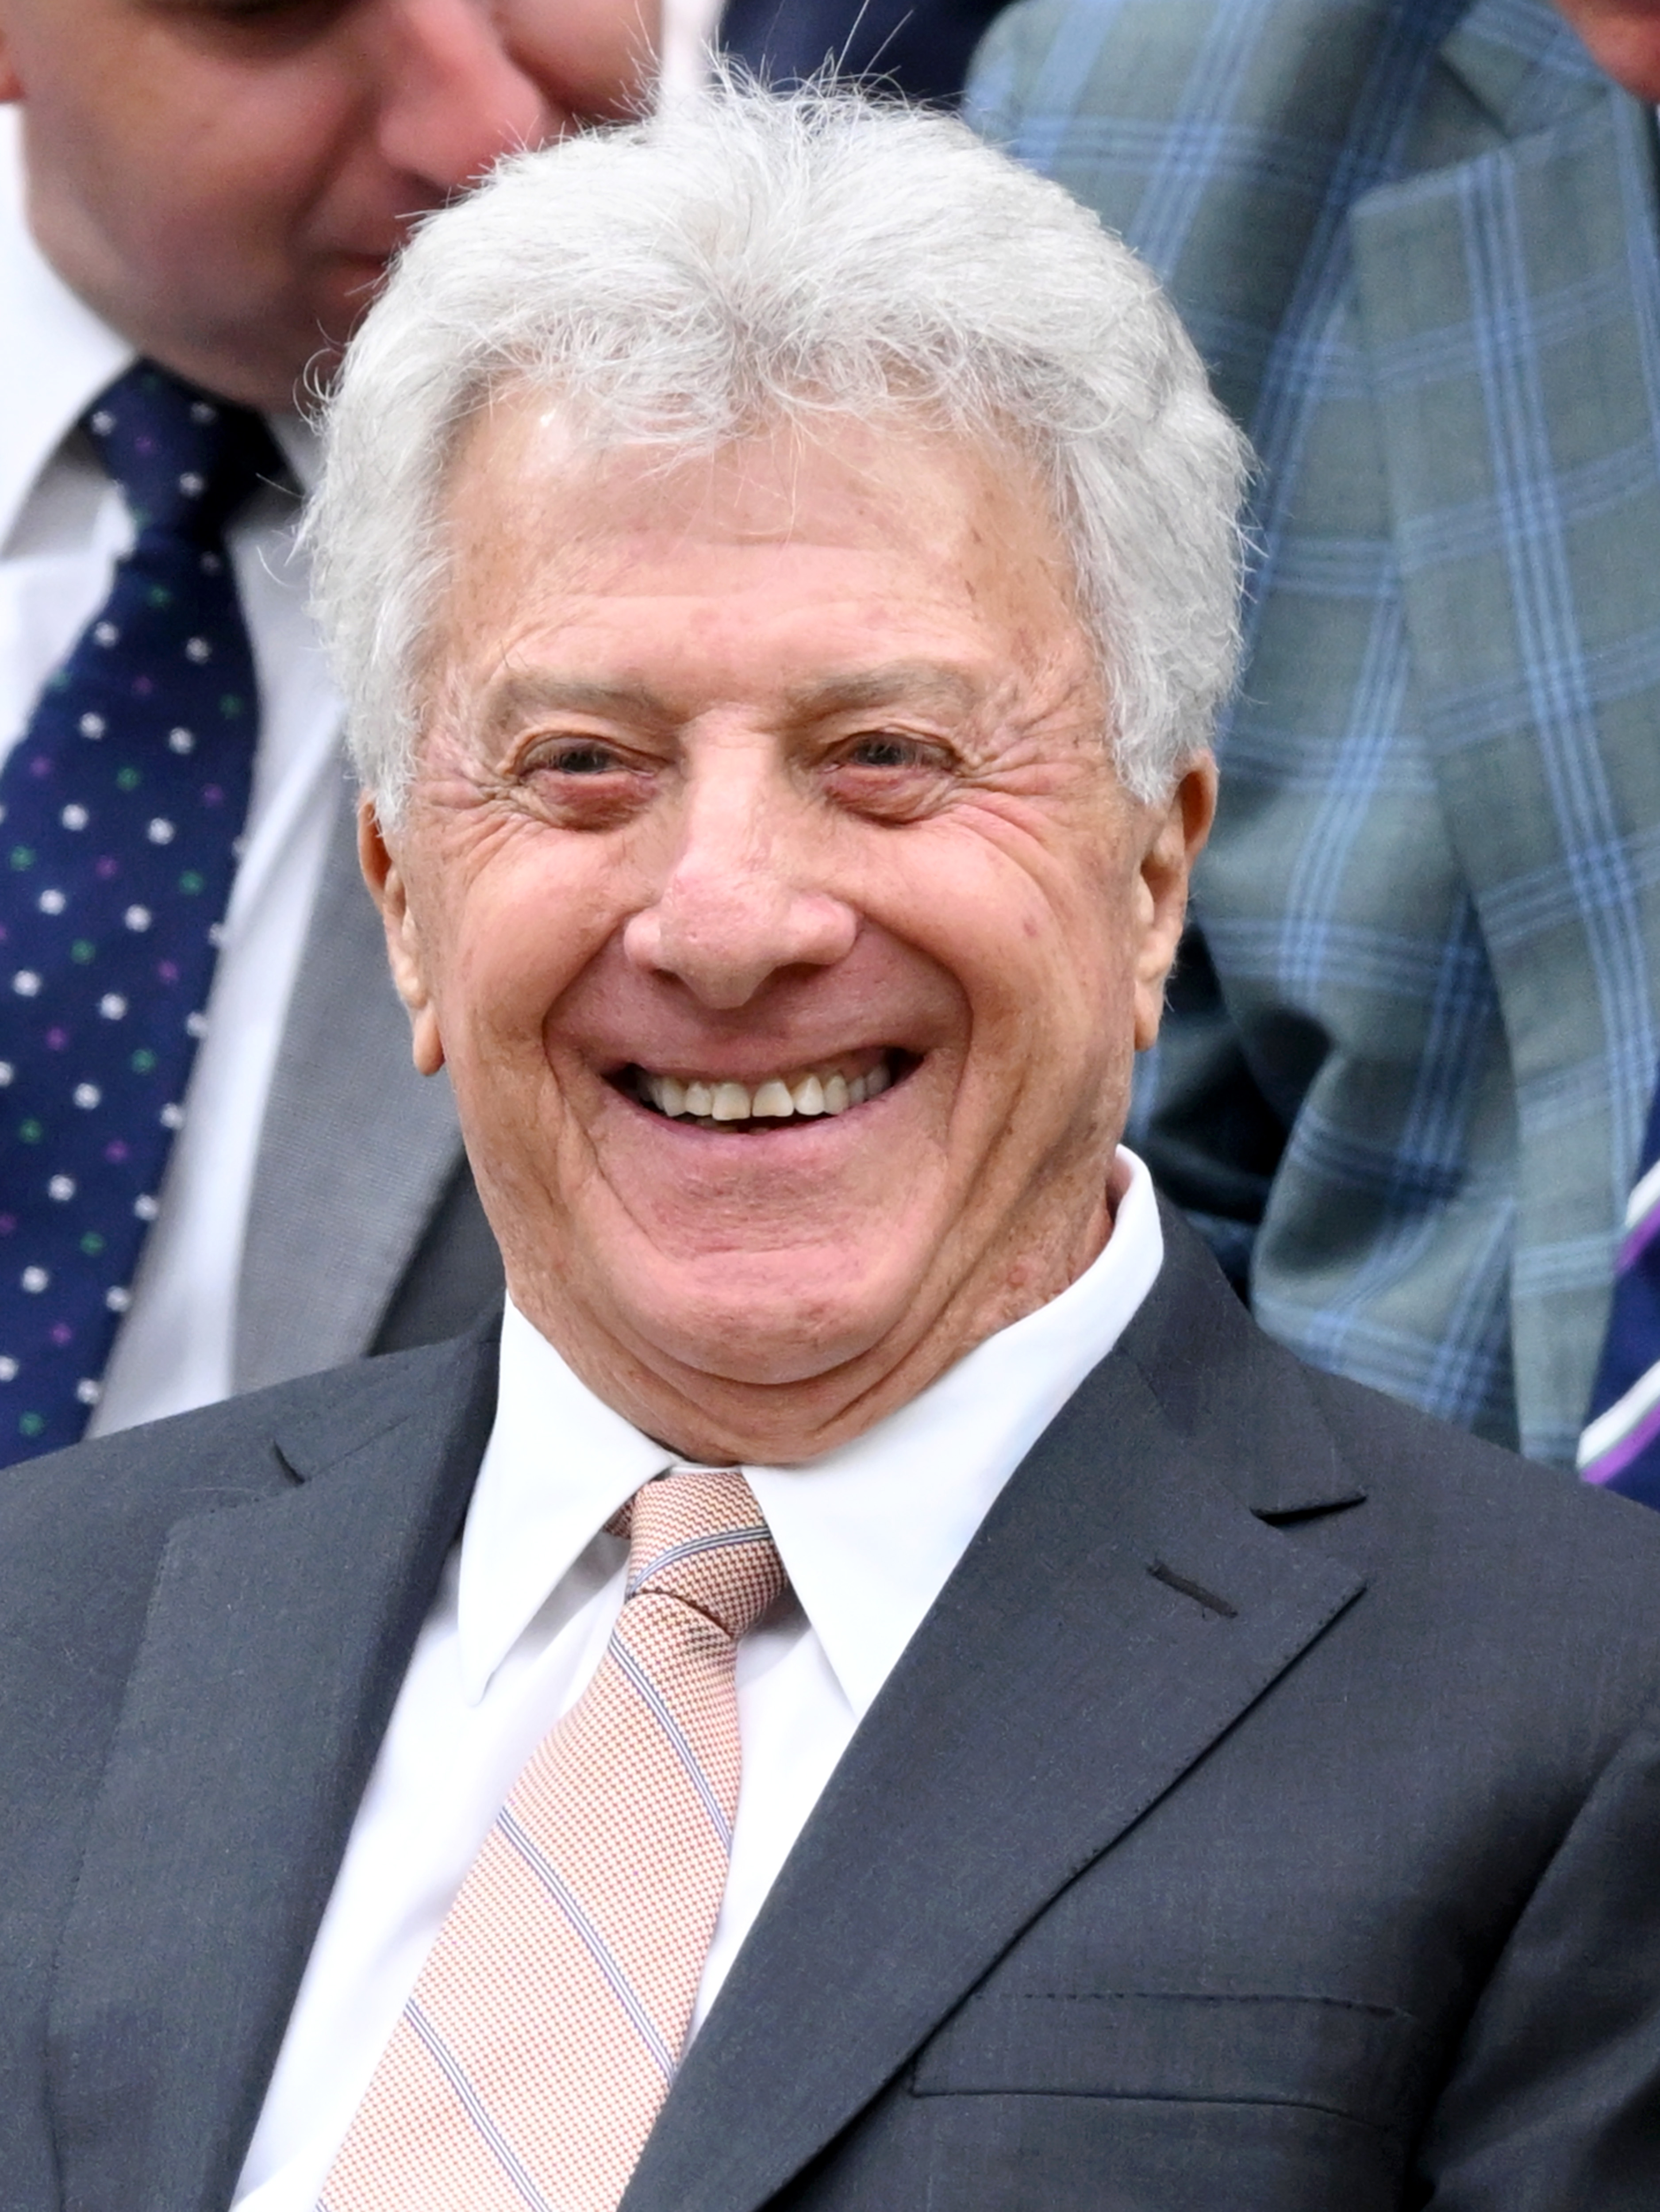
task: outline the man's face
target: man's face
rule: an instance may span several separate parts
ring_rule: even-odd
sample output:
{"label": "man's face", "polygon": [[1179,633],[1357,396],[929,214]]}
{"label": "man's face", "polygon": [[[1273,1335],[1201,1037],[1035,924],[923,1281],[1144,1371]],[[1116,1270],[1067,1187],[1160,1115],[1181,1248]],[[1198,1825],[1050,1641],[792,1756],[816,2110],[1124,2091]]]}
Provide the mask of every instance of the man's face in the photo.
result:
{"label": "man's face", "polygon": [[804,1456],[867,1425],[985,1335],[1055,1294],[1101,1249],[1134,1047],[1152,1037],[1193,854],[1210,819],[1212,774],[1196,769],[1168,806],[1133,802],[1109,765],[1104,698],[1043,495],[1026,475],[943,435],[833,423],[671,465],[641,448],[585,458],[545,408],[509,398],[483,415],[455,464],[449,511],[455,578],[437,632],[431,721],[407,816],[384,846],[368,815],[364,846],[425,1067],[448,1060],[478,1180],[519,1304],[613,1405],[682,1450],[777,1462]]}
{"label": "man's face", "polygon": [[286,407],[307,365],[338,350],[415,216],[435,209],[506,150],[556,135],[582,118],[617,115],[639,92],[649,64],[659,0],[0,0],[0,96],[22,101],[31,223],[45,252],[70,286],[143,351],[210,389],[253,404]]}
{"label": "man's face", "polygon": [[1584,42],[1602,68],[1627,89],[1649,103],[1660,103],[1660,0],[1556,0],[1560,9]]}

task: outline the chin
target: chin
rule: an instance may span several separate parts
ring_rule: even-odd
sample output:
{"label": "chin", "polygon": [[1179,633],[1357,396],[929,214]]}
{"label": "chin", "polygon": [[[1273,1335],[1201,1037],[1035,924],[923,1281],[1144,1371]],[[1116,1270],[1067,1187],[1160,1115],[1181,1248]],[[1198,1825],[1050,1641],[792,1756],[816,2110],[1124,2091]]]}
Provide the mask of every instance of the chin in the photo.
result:
{"label": "chin", "polygon": [[718,1380],[750,1387],[776,1387],[808,1382],[843,1366],[872,1349],[892,1331],[907,1310],[907,1299],[870,1294],[832,1299],[822,1295],[792,1295],[757,1269],[755,1279],[699,1296],[642,1297],[635,1303],[634,1328],[638,1339],[678,1364]]}

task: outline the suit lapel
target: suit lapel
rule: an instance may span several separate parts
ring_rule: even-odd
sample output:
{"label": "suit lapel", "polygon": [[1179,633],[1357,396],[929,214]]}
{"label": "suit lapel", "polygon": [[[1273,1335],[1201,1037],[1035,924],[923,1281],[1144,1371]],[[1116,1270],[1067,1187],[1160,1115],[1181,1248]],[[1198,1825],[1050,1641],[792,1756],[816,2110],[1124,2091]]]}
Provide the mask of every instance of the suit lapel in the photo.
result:
{"label": "suit lapel", "polygon": [[366,1350],[462,1152],[447,1079],[422,1079],[411,1065],[407,1020],[390,981],[380,920],[361,878],[356,856],[355,803],[344,777],[323,877],[286,1023],[260,1140],[239,1286],[234,1387],[243,1391],[352,1358]]}
{"label": "suit lapel", "polygon": [[476,1473],[494,1405],[495,1340],[477,1334],[451,1348],[345,1376],[326,1416],[279,1434],[268,1498],[183,1522],[169,1542],[98,1806],[59,1963],[52,2012],[51,2079],[66,2202],[82,2212],[192,2211],[228,2203],[355,1810]]}
{"label": "suit lapel", "polygon": [[[1260,1516],[1322,1510],[1359,1495],[1290,1360],[1258,1337],[1184,1231],[1168,1221],[1166,1270],[1137,1322],[1019,1469],[869,1716],[799,1844],[685,2067],[626,2200],[629,2212],[751,2212],[787,2182],[882,2087],[1059,1889],[1168,1790],[1358,1593],[1357,1575],[1262,1526]],[[348,1376],[307,1427],[289,1421],[263,1460],[270,1495],[180,1524],[164,1556],[59,1958],[52,2014],[51,2089],[66,2198],[82,2212],[205,2212],[228,2199],[386,1720],[470,1492],[494,1404],[494,1342],[471,1340]]]}
{"label": "suit lapel", "polygon": [[1475,10],[1447,56],[1465,85],[1517,137],[1478,158],[1371,194],[1353,218],[1359,305],[1378,405],[1418,699],[1452,839],[1473,893],[1504,1009],[1520,1125],[1515,1364],[1523,1433],[1559,1448],[1550,1409],[1584,1402],[1605,1310],[1610,1249],[1653,1083],[1660,997],[1660,865],[1655,732],[1660,723],[1660,261],[1653,117],[1596,74],[1554,18],[1531,55],[1495,34],[1493,18],[1552,17],[1511,5]]}
{"label": "suit lapel", "polygon": [[[1207,1326],[1233,1341],[1233,1368],[1252,1332],[1216,1278],[1192,1304],[1187,1291],[1208,1268],[1184,1250],[1121,1352],[1105,1362],[1018,1470],[862,1726],[787,1863],[686,2062],[624,2201],[623,2212],[753,2212],[800,2171],[894,2075],[1055,1893],[1169,1790],[1357,1594],[1357,1575],[1262,1527],[1162,1407],[1136,1361],[1164,1370],[1173,1342],[1202,1362]],[[1279,1405],[1254,1443],[1275,1507],[1354,1496],[1286,1360],[1265,1350]],[[1199,1427],[1213,1445],[1218,1419],[1201,1409]]]}

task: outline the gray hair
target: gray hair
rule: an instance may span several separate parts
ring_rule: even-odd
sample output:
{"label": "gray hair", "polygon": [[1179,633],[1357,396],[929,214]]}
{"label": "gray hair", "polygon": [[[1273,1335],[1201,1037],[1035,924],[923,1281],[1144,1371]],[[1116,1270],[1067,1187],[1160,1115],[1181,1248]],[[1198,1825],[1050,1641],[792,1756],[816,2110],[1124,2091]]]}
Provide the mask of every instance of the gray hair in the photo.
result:
{"label": "gray hair", "polygon": [[1203,746],[1236,671],[1243,440],[1210,394],[1200,360],[1146,268],[1060,187],[1023,170],[952,118],[829,86],[778,94],[728,78],[635,125],[575,137],[502,163],[472,196],[430,220],[411,241],[349,353],[327,418],[325,464],[312,520],[318,610],[348,702],[355,761],[389,823],[398,818],[423,733],[431,620],[444,585],[446,466],[464,427],[504,386],[551,395],[601,442],[655,441],[670,453],[714,449],[761,428],[829,415],[915,416],[1025,457],[1048,489],[1109,691],[1117,771],[1138,797],[1160,797]]}

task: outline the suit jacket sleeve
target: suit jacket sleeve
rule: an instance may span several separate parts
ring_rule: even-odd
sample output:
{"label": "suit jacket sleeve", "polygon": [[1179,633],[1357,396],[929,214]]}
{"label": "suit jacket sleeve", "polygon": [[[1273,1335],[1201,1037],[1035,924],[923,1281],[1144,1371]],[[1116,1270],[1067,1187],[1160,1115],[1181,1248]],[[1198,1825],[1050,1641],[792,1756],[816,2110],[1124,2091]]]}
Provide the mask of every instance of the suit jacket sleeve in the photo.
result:
{"label": "suit jacket sleeve", "polygon": [[1660,1826],[1660,1717],[1653,1710],[1604,1771],[1513,1930],[1475,2004],[1461,2051],[1420,2150],[1422,2203],[1438,2212],[1557,2212],[1594,2205],[1599,2212],[1647,2212],[1660,2201],[1660,1893],[1654,1846]]}

